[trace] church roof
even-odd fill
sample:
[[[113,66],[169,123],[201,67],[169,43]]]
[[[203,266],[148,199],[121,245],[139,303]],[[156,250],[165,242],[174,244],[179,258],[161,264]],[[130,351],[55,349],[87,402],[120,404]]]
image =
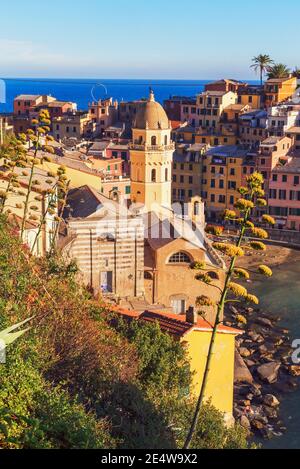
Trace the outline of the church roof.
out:
[[[136,118],[134,124],[134,128],[140,129],[161,130],[165,130],[170,129],[170,123],[166,113],[161,104],[155,101],[154,94],[151,89],[148,101],[142,103],[137,113]]]

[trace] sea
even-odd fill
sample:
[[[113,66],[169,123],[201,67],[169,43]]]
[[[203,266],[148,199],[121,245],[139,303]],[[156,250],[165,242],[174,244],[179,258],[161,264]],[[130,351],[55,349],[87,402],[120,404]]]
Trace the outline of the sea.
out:
[[[156,100],[162,104],[164,100],[172,96],[181,96],[194,97],[204,90],[204,85],[215,80],[170,80],[154,79],[150,80],[144,79],[60,79],[5,78],[0,79],[0,112],[11,112],[13,109],[13,101],[16,96],[20,94],[45,94],[52,95],[55,99],[76,102],[79,110],[87,110],[89,102],[111,97],[120,102],[135,100],[148,97],[150,86],[154,91]],[[259,82],[251,80],[244,80],[251,84],[258,84]],[[5,99],[1,99],[2,94]]]
[[[279,326],[289,329],[290,344],[300,339],[300,266],[298,253],[291,253],[291,257],[284,263],[273,268],[273,276],[269,279],[265,280],[257,280],[248,286],[248,289],[260,298],[260,309],[272,316],[281,318]],[[284,424],[287,430],[282,436],[274,438],[270,440],[263,441],[262,446],[267,449],[300,449],[300,387],[295,391],[281,396],[280,417]],[[294,255],[297,256],[297,261],[293,260]]]
[[[213,80],[167,80],[97,79],[23,79],[3,78],[5,90],[5,102],[0,104],[0,112],[11,112],[13,108],[13,103],[14,97],[20,94],[46,94],[51,95],[59,100],[76,102],[79,110],[84,110],[88,108],[88,103],[109,97],[115,98],[118,102],[135,100],[148,97],[150,86],[154,91],[156,100],[161,103],[171,96],[187,96],[192,97],[203,91],[204,85]]]

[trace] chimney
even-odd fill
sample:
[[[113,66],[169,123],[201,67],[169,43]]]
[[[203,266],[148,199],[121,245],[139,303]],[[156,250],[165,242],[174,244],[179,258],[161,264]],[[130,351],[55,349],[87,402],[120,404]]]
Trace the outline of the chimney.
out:
[[[194,307],[195,306],[190,306],[187,311],[186,314],[186,322],[190,323],[191,324],[197,324],[198,316],[198,315]]]

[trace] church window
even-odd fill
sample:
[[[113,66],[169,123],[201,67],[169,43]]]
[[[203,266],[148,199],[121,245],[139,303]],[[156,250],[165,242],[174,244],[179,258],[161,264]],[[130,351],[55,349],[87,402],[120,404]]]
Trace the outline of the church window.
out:
[[[207,274],[210,278],[215,280],[219,280],[219,277],[218,273],[217,273],[213,271],[209,271],[211,272],[207,272]]]
[[[152,136],[151,139],[151,145],[154,146],[156,145],[157,141],[156,136]]]
[[[156,170],[154,169],[152,169],[151,174],[151,180],[152,182],[156,182]]]
[[[165,135],[164,140],[165,145],[169,144],[168,143],[168,137],[166,136]]]
[[[171,264],[187,263],[191,263],[191,260],[189,256],[185,253],[180,251],[172,255],[169,259],[168,263]]]
[[[168,170],[166,167],[165,172],[165,180],[167,183],[168,179]]]

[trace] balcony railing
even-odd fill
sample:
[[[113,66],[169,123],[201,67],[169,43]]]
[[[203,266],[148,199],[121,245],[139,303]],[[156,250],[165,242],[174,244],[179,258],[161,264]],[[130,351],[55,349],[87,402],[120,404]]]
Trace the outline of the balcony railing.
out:
[[[172,143],[168,145],[155,145],[137,144],[133,143],[129,145],[131,150],[142,151],[154,151],[152,152],[159,151],[166,151],[175,150],[175,145],[176,144]]]

